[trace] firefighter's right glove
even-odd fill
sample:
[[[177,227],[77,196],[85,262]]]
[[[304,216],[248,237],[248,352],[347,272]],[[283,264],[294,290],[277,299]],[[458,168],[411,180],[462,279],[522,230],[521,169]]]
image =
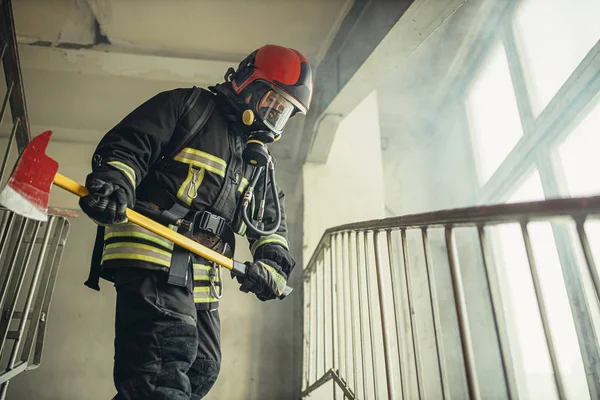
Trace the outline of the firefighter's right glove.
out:
[[[126,210],[128,205],[128,195],[127,188],[122,187],[117,184],[108,182],[89,176],[85,185],[90,194],[80,198],[79,203],[81,210],[99,225],[112,225],[127,222]]]
[[[286,286],[287,280],[284,274],[278,271],[278,269],[262,261],[252,262],[246,262],[246,274],[242,277],[237,276],[236,278],[241,285],[240,290],[246,293],[253,292],[259,300],[264,301],[275,299],[282,294]]]

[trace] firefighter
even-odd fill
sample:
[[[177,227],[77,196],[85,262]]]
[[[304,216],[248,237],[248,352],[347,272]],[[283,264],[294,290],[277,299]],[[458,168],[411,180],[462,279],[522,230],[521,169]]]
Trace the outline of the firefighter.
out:
[[[231,257],[235,246],[234,234],[246,235],[254,260],[247,263],[246,275],[238,278],[241,291],[254,293],[263,302],[279,297],[295,265],[288,246],[283,192],[275,185],[273,160],[266,145],[279,139],[288,120],[295,114],[307,114],[312,96],[312,71],[307,59],[298,51],[275,45],[266,45],[253,52],[234,69],[228,69],[224,82],[208,88],[180,88],[159,93],[131,112],[101,139],[92,158],[92,170],[85,182],[90,194],[80,199],[80,208],[99,225],[88,286],[98,290],[98,276],[114,283],[116,294],[114,381],[117,391],[116,399],[202,399],[217,380],[221,363],[219,302],[222,293],[221,268],[128,221],[125,212],[127,207],[133,208],[210,248]],[[249,186],[255,184],[253,202],[244,202]]]

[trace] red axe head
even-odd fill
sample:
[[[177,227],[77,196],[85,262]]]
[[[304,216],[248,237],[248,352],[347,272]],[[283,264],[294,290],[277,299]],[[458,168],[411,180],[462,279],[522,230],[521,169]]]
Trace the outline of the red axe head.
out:
[[[10,210],[25,217],[41,221],[47,221],[48,204],[51,186],[58,170],[58,162],[44,154],[53,131],[46,131],[33,139],[26,147],[22,153],[7,184],[0,194],[0,204]]]

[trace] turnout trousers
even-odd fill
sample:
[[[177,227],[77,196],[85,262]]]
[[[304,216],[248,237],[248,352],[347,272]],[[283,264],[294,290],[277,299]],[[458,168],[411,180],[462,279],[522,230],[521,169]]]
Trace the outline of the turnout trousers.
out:
[[[168,284],[168,272],[136,268],[121,267],[115,270],[116,305],[114,354],[114,383],[118,392],[115,399],[122,400],[198,400],[203,398],[213,386],[219,373],[221,360],[220,339],[220,321],[218,311],[200,311],[194,306],[192,282],[186,288]]]

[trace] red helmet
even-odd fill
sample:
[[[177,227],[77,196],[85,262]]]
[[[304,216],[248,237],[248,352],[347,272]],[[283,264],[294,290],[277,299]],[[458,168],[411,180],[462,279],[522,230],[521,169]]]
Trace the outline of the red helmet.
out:
[[[308,61],[301,53],[296,50],[276,45],[265,45],[252,53],[240,63],[232,78],[231,85],[236,94],[243,98],[248,95],[252,95],[251,105],[266,125],[276,132],[280,132],[289,118],[297,113],[306,114],[310,106],[313,90],[312,70]],[[278,118],[269,118],[269,114],[273,115],[276,110]],[[290,102],[291,106],[286,111],[285,103]]]

